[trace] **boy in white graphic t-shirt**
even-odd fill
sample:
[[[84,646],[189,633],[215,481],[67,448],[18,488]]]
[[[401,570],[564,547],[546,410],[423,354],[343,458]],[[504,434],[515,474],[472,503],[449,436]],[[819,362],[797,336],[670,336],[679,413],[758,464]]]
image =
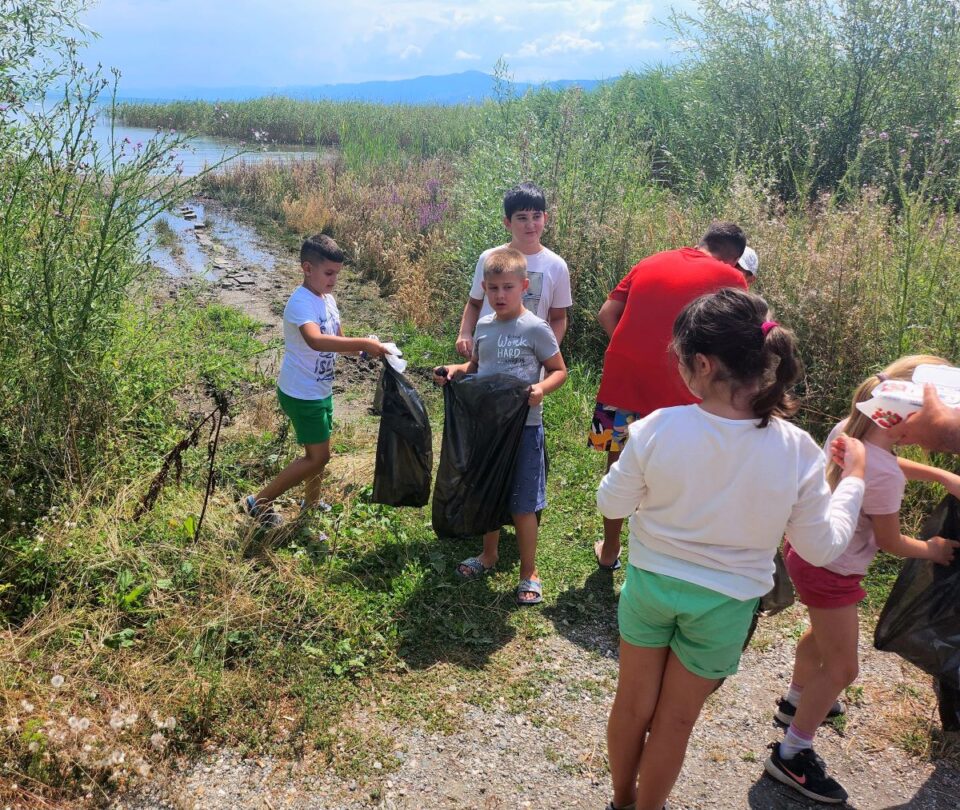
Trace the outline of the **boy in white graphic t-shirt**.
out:
[[[291,421],[299,444],[304,445],[304,456],[290,463],[256,495],[248,495],[240,503],[244,511],[262,525],[275,528],[283,521],[272,505],[275,499],[301,482],[305,483],[305,495],[301,508],[308,509],[319,504],[321,475],[330,457],[329,440],[331,434],[333,409],[332,390],[336,354],[362,352],[378,357],[388,353],[387,348],[375,339],[343,337],[340,314],[332,293],[345,259],[344,253],[330,236],[319,234],[305,239],[299,255],[304,279],[288,300],[283,312],[284,354],[277,382],[277,392],[281,408]]]
[[[567,308],[572,305],[569,271],[566,262],[556,254],[541,244],[540,240],[548,219],[544,192],[533,183],[525,182],[510,189],[504,196],[504,224],[511,235],[510,243],[499,247],[513,248],[523,254],[526,261],[529,286],[523,296],[523,306],[550,325],[559,346],[567,329]],[[496,248],[490,248],[482,253],[477,263],[470,293],[463,312],[456,348],[460,355],[469,358],[473,355],[473,334],[479,319],[494,312],[485,296],[483,288],[483,270],[486,259]]]

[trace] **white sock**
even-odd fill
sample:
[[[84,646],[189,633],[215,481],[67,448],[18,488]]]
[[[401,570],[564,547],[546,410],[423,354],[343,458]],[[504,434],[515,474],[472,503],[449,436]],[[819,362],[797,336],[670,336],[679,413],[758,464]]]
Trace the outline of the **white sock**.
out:
[[[791,683],[789,688],[785,696],[785,700],[790,703],[795,707],[799,704],[800,698],[803,691],[803,687],[798,686],[794,683]]]
[[[814,735],[809,735],[797,729],[794,724],[791,724],[788,729],[783,741],[780,743],[779,752],[781,759],[791,759],[802,750],[813,747]]]

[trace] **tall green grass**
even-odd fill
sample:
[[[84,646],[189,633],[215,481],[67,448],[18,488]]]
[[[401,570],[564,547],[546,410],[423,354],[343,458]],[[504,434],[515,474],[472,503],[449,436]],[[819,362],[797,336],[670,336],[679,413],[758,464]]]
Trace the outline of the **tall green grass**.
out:
[[[187,101],[158,104],[123,104],[117,110],[118,119],[131,126],[162,127],[190,133],[201,133],[243,140],[250,143],[271,142],[339,147],[348,163],[357,166],[365,162],[397,161],[406,156],[429,157],[445,152],[462,152],[468,148],[482,109],[474,106],[382,105],[355,102],[301,101],[280,97],[269,97],[247,101],[218,103]]]

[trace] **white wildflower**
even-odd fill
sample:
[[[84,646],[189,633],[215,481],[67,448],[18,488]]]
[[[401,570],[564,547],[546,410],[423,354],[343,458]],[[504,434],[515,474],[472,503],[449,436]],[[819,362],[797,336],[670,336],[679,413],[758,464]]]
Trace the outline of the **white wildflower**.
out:
[[[13,715],[8,721],[6,726],[4,730],[9,734],[13,734],[17,732],[19,728],[19,717]]]
[[[140,776],[145,778],[149,776],[151,768],[149,764],[145,762],[141,761],[137,764],[136,769]]]
[[[78,718],[74,716],[71,716],[68,721],[69,727],[76,733],[80,733],[87,730],[90,726],[90,721],[86,718]]]
[[[14,489],[9,487],[6,491],[6,496],[8,499],[12,499],[16,497],[16,493]]]
[[[136,712],[132,712],[125,717],[124,721],[127,726],[133,726],[137,721],[140,715]]]
[[[112,728],[116,730],[121,730],[124,726],[124,718],[122,714],[118,711],[114,711],[111,715],[109,723]]]
[[[38,752],[39,748],[39,743],[36,741],[31,741],[28,746],[28,750],[32,753]]]
[[[169,730],[175,729],[176,725],[176,719],[172,716],[168,716],[164,722],[163,727]]]
[[[61,675],[57,674],[52,677],[50,681],[51,686],[55,688],[61,688],[65,682],[65,678]]]
[[[26,713],[30,713],[34,711],[34,705],[27,700],[23,699],[20,704],[23,709]]]
[[[111,754],[109,760],[110,764],[115,765],[119,765],[124,763],[125,759],[125,752],[118,750],[114,750]]]
[[[166,740],[162,734],[156,731],[150,738],[150,743],[154,748],[162,750],[166,744]]]

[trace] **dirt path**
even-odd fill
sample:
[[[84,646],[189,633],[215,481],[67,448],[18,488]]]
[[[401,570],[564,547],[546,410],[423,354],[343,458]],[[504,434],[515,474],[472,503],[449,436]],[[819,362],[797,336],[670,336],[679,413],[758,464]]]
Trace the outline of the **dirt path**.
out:
[[[615,589],[609,574],[596,572],[583,587],[602,608],[586,621],[575,608],[582,591],[566,591],[544,610],[549,630],[532,648],[529,641],[510,641],[491,658],[491,665],[510,668],[529,689],[503,696],[494,686],[489,700],[479,702],[441,665],[419,676],[458,719],[447,732],[428,732],[429,724],[399,723],[374,700],[345,712],[353,727],[391,742],[392,751],[355,779],[341,777],[312,760],[282,761],[268,757],[246,757],[225,748],[164,775],[120,800],[121,806],[134,809],[321,808],[602,808],[609,797],[605,758],[605,724],[616,681]],[[905,751],[924,753],[934,705],[926,678],[894,656],[873,651],[866,629],[861,642],[862,677],[843,733],[829,727],[818,734],[818,750],[860,810],[952,810],[960,806],[960,771]],[[803,621],[803,612],[795,607],[775,619],[762,623],[737,675],[709,700],[693,736],[684,770],[671,798],[672,808],[745,808],[775,810],[815,806],[762,774],[767,745],[782,735],[771,720],[775,698],[784,691],[792,660],[793,641]],[[296,279],[283,268],[296,267],[289,254],[270,246],[258,246],[274,263],[253,263],[209,226],[198,241],[203,255],[222,264],[214,269],[216,297],[272,324],[264,334],[275,336],[279,310]],[[338,369],[338,419],[349,431],[352,419],[365,412],[374,378],[366,366],[347,362]],[[375,287],[347,278],[336,293],[346,314],[365,313],[366,324],[384,323],[389,314]],[[369,471],[370,459],[355,455],[336,459],[330,471],[333,480],[349,480]]]

